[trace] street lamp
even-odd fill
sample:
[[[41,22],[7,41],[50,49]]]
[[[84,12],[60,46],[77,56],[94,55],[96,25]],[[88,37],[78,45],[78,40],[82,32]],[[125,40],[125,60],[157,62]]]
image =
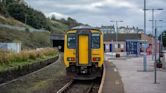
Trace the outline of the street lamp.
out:
[[[159,21],[163,21],[161,20],[155,20],[155,62],[154,66],[155,64],[154,68],[155,72],[154,70],[154,83],[157,84],[157,66],[156,68],[157,62],[157,22]]]
[[[152,21],[151,19],[152,23],[152,36],[154,36],[154,24],[155,26],[154,19],[155,19],[154,12],[156,11],[160,11],[165,9],[159,8],[153,8],[151,9],[145,9],[145,11],[152,11]],[[152,61],[154,58],[154,50],[152,52]],[[154,43],[156,42],[153,42],[152,47],[154,49]]]
[[[122,20],[117,21],[119,20],[112,20],[109,22],[115,22],[116,24],[116,43],[118,49],[118,23],[123,22]],[[117,48],[116,51],[117,52],[118,52]]]
[[[152,34],[154,37],[154,22],[155,16],[154,15],[155,11],[160,11],[165,9],[159,8],[155,8],[157,9],[151,8],[153,9],[144,9],[147,11],[152,11]]]
[[[114,20],[116,21],[112,20],[109,22],[115,22],[116,24],[116,44],[118,40],[118,24],[119,22],[123,22],[125,21],[120,21]]]
[[[146,35],[146,0],[144,0],[144,35]],[[144,65],[143,65],[145,73],[147,70],[147,60],[146,53],[146,49],[144,49],[144,53],[143,62]]]

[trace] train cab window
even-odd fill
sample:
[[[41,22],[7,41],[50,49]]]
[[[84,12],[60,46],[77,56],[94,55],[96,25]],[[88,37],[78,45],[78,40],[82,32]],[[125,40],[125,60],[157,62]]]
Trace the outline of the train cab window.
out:
[[[73,49],[76,48],[76,38],[75,34],[71,33],[69,33],[68,36],[67,41],[69,42],[67,43],[68,47],[69,48]]]
[[[100,48],[100,34],[98,33],[92,33],[92,48],[96,49],[99,48]]]

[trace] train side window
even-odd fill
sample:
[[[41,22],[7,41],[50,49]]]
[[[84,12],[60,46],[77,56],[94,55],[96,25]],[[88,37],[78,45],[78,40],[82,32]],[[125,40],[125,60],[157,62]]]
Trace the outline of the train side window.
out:
[[[98,33],[92,33],[92,48],[96,49],[99,48],[100,48],[100,34]]]
[[[72,49],[76,48],[76,37],[74,33],[69,33],[67,37],[67,42],[68,40],[67,44],[69,49],[70,48]]]

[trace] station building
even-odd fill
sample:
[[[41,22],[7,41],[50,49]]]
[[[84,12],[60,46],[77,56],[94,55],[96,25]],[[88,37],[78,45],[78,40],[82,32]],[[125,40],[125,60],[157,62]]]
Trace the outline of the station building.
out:
[[[132,41],[139,42],[139,46],[137,45],[133,48],[137,49],[135,48],[137,47],[141,48],[139,49],[141,53],[142,52],[143,52],[145,48],[143,46],[143,42],[145,41],[147,45],[147,46],[146,50],[147,54],[152,54],[153,50],[152,49],[152,45],[154,45],[154,40],[155,40],[152,36],[144,35],[144,33],[118,33],[118,37],[116,42],[116,36],[115,32],[114,34],[109,33],[111,34],[104,34],[104,48],[105,52],[128,52],[127,49],[127,41]],[[158,41],[158,46],[157,51],[159,51],[159,43]]]
[[[133,48],[133,52],[134,50],[137,55],[139,50],[140,53],[144,51],[145,49],[147,53],[148,54],[153,54],[151,53],[155,50],[152,50],[152,45],[154,45],[154,39],[155,41],[154,37],[153,37],[149,35],[144,35],[143,29],[139,29],[138,27],[131,27],[125,26],[127,27],[122,26],[118,28],[117,38],[117,42],[116,39],[116,32],[114,26],[101,26],[100,29],[103,33],[104,35],[104,48],[105,52],[110,52],[115,53],[113,52],[125,53],[129,51],[128,47],[129,48]],[[144,42],[146,42],[146,47],[147,45],[146,50],[145,47],[143,47],[144,43]],[[158,46],[157,51],[159,51],[159,43],[158,41]],[[128,45],[132,45],[134,47],[129,47]],[[132,44],[127,44],[130,43]],[[104,27],[104,31],[103,29]]]

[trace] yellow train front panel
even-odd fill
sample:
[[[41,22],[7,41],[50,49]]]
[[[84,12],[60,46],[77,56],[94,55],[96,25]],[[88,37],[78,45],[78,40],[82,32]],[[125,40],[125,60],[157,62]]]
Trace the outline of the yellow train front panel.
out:
[[[103,35],[100,30],[94,29],[74,29],[67,31],[65,35],[64,46],[64,61],[67,72],[73,73],[79,75],[91,75],[94,77],[100,72],[101,74],[104,61],[104,56],[103,39]]]
[[[86,35],[80,35],[79,38],[79,46],[78,44],[79,48],[79,59],[78,57],[79,61],[79,64],[83,65],[84,63],[84,65],[88,64],[88,54],[89,56],[88,51],[89,53],[88,48],[88,36]]]

